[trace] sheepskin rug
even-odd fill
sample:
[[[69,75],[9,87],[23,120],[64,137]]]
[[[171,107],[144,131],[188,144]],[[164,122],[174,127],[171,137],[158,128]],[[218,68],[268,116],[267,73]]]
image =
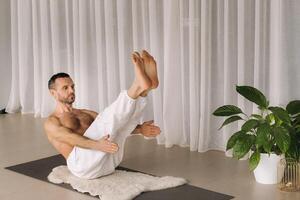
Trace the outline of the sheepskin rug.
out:
[[[65,183],[69,184],[76,190],[83,193],[87,192],[88,193],[93,196],[98,196],[102,200],[131,200],[142,192],[151,191],[169,188],[174,187],[185,184],[187,181],[182,178],[167,176],[161,177],[157,177],[137,172],[132,172],[121,170],[117,170],[113,173],[107,176],[101,177],[97,179],[88,180],[79,178],[75,176],[68,170],[67,166],[63,165],[55,168],[52,171],[48,176],[48,180],[53,183],[58,184]]]

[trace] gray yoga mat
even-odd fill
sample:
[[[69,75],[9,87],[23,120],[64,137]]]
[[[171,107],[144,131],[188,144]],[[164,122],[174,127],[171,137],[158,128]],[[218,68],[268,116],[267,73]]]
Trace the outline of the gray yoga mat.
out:
[[[190,185],[186,184],[178,187],[149,192],[145,192],[136,197],[134,200],[180,200],[184,199],[191,200],[228,200],[234,197],[228,195],[219,193]],[[61,165],[66,165],[65,159],[60,155],[53,156],[29,162],[8,167],[6,169],[22,174],[50,183],[47,179],[47,177],[54,167]],[[75,191],[69,184],[59,184],[56,186],[60,186],[67,189]],[[118,167],[117,169],[136,172],[136,170],[129,169],[122,167]]]

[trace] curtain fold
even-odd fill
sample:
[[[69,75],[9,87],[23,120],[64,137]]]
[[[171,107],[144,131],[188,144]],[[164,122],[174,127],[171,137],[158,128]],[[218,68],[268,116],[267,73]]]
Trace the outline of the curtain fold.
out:
[[[295,0],[133,0],[11,0],[12,87],[6,110],[10,112],[35,113],[35,116],[47,117],[54,107],[54,102],[47,89],[47,82],[52,74],[63,71],[71,74],[76,86],[76,107],[91,109],[100,112],[116,98],[120,91],[129,87],[134,78],[133,67],[130,56],[132,52],[146,49],[156,58],[160,83],[159,88],[149,94],[149,104],[143,120],[154,119],[156,124],[161,127],[162,133],[157,139],[158,143],[170,147],[174,145],[189,146],[190,150],[202,152],[212,149],[225,151],[226,140],[242,125],[237,123],[218,130],[223,120],[212,116],[212,112],[221,105],[228,104],[238,105],[248,113],[256,111],[257,107],[240,97],[235,91],[235,85],[251,85],[263,91],[270,100],[271,104],[285,106],[288,101],[300,98],[300,90],[296,89],[300,82],[300,56],[300,38],[297,34],[300,30],[300,2]]]

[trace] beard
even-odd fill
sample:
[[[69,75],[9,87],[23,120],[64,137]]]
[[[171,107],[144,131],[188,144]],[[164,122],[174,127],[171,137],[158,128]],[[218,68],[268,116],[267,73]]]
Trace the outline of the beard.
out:
[[[71,105],[75,100],[75,94],[70,94],[68,97],[64,98],[61,97],[60,99],[59,97],[59,101],[64,104],[70,104]]]

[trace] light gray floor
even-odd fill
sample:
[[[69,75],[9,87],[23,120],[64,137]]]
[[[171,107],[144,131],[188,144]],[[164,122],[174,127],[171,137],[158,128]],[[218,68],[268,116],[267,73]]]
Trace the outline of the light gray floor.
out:
[[[167,149],[160,145],[156,145],[155,140],[146,140],[139,136],[131,136],[126,143],[125,156],[122,166],[160,176],[168,175],[184,177],[189,180],[190,184],[211,190],[228,194],[244,200],[256,199],[280,199],[293,200],[300,199],[300,192],[292,193],[280,192],[275,185],[264,185],[256,183],[252,174],[248,170],[247,161],[237,161],[231,158],[225,157],[223,152],[215,151],[211,151],[204,153],[190,152],[188,148],[175,147]],[[25,176],[3,169],[5,167],[30,161],[46,157],[57,154],[55,150],[50,146],[42,129],[42,125],[43,119],[37,118],[30,114],[23,115],[19,114],[14,114],[10,115],[0,115],[0,200],[54,200],[59,199],[70,200],[81,199],[79,200],[96,199],[91,197],[74,192]]]

